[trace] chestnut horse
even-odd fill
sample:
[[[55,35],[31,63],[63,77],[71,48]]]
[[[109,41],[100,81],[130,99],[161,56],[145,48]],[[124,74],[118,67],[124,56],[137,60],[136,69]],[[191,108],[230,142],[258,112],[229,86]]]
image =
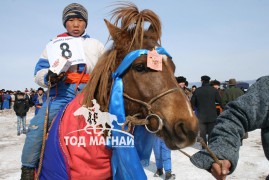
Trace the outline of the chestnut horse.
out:
[[[152,11],[147,9],[141,11],[132,3],[119,4],[121,5],[111,11],[112,16],[111,21],[105,20],[111,39],[113,42],[111,46],[103,55],[99,60],[92,73],[89,81],[81,94],[78,94],[76,98],[62,111],[54,121],[51,127],[46,145],[43,165],[40,179],[44,179],[54,177],[58,179],[111,179],[145,179],[145,174],[139,160],[143,160],[143,152],[151,152],[152,144],[152,132],[163,139],[168,147],[173,150],[180,149],[193,144],[196,140],[198,132],[198,122],[196,117],[185,94],[178,85],[174,75],[175,67],[171,56],[160,46],[161,42],[161,23],[158,16]],[[98,110],[117,115],[119,123],[129,124],[129,130],[134,136],[135,148],[112,148],[107,145],[91,146],[82,138],[75,138],[89,135],[89,131],[76,131],[84,128],[87,123],[85,119],[89,114],[85,116],[81,115],[74,115],[75,111],[82,107],[89,107],[89,113],[95,99],[98,104]],[[160,65],[157,67],[149,66],[151,60],[156,60],[154,65]],[[69,132],[74,132],[72,137],[66,137]],[[129,117],[134,120],[125,123]],[[123,111],[119,110],[123,104]],[[117,114],[118,110],[123,113]],[[120,92],[115,94],[114,90]],[[124,130],[128,129],[125,125]],[[149,55],[155,53],[152,57]],[[116,107],[112,106],[117,103]],[[149,158],[148,154],[145,158]]]

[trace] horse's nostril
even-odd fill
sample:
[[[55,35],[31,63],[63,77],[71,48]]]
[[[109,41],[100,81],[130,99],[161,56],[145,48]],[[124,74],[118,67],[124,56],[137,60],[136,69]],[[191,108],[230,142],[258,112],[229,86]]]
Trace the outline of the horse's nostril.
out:
[[[175,124],[175,131],[177,136],[182,136],[182,134],[185,135],[187,135],[187,130],[186,132],[185,126],[183,122],[179,122]]]

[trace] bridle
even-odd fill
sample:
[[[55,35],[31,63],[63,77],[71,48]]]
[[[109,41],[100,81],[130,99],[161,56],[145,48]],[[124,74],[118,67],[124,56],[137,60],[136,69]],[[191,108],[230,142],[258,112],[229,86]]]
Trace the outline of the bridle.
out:
[[[145,119],[145,121],[143,121],[141,125],[145,125],[146,130],[151,133],[156,133],[162,129],[163,125],[163,121],[161,117],[152,111],[152,105],[155,101],[164,96],[168,94],[172,93],[176,91],[179,91],[180,89],[179,87],[175,87],[175,88],[170,89],[161,93],[158,95],[154,97],[149,101],[147,102],[134,98],[133,98],[128,95],[129,94],[123,93],[123,95],[125,98],[142,105],[147,109],[147,115]],[[154,131],[153,131],[148,128],[148,124],[150,124],[151,119],[155,118],[158,120],[158,128]],[[138,123],[134,123],[132,124],[136,124]]]
[[[109,107],[110,113],[114,113],[114,114],[119,116],[120,121],[124,122],[122,126],[121,125],[122,130],[126,131],[124,126],[128,124],[128,131],[130,132],[132,125],[145,125],[146,129],[150,132],[152,133],[156,133],[162,129],[163,125],[163,121],[159,115],[153,113],[152,110],[151,105],[158,99],[170,93],[180,90],[179,87],[176,87],[163,92],[155,97],[152,98],[149,102],[145,102],[131,97],[130,96],[123,92],[123,86],[122,77],[124,73],[131,65],[135,59],[142,55],[148,54],[149,50],[145,49],[139,49],[128,53],[124,58],[120,64],[112,75],[113,80],[112,91],[110,98],[110,102]],[[125,113],[123,100],[125,98],[140,104],[144,106],[147,110],[148,111],[146,119],[142,121],[136,117],[140,116],[136,114],[136,115],[124,117],[120,116]],[[148,128],[147,125],[150,124],[150,120],[156,118],[159,124],[157,130],[153,131]],[[159,54],[165,55],[172,58],[166,51],[163,47],[157,47],[153,49]]]

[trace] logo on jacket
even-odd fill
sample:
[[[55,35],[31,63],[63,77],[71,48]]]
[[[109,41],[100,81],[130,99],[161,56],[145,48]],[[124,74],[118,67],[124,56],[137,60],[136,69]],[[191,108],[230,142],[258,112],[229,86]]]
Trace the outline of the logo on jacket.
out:
[[[117,116],[109,113],[110,112],[104,112],[100,111],[100,106],[95,99],[92,99],[93,105],[94,106],[90,107],[82,106],[74,112],[74,116],[83,116],[87,125],[82,129],[77,130],[69,133],[64,138],[67,145],[76,145],[80,146],[93,145],[105,145],[115,147],[115,146],[119,147],[134,146],[134,139],[133,135],[127,132],[123,131],[115,127],[120,127],[123,125],[117,121]],[[89,136],[86,137],[82,136],[76,137],[78,136],[72,136],[72,132],[73,133],[78,131],[85,131]],[[113,135],[112,131],[116,132]]]

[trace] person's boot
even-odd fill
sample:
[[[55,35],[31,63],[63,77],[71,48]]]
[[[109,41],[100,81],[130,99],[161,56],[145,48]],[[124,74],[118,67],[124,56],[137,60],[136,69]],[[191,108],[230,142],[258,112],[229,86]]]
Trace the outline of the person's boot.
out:
[[[163,169],[157,169],[156,174],[155,172],[154,177],[158,177],[162,175],[163,175]]]
[[[170,172],[166,172],[165,175],[165,180],[174,180],[175,178],[175,174],[173,174]]]
[[[34,170],[36,169],[27,167],[22,167],[21,170],[22,170],[21,175],[21,180],[34,180]]]

